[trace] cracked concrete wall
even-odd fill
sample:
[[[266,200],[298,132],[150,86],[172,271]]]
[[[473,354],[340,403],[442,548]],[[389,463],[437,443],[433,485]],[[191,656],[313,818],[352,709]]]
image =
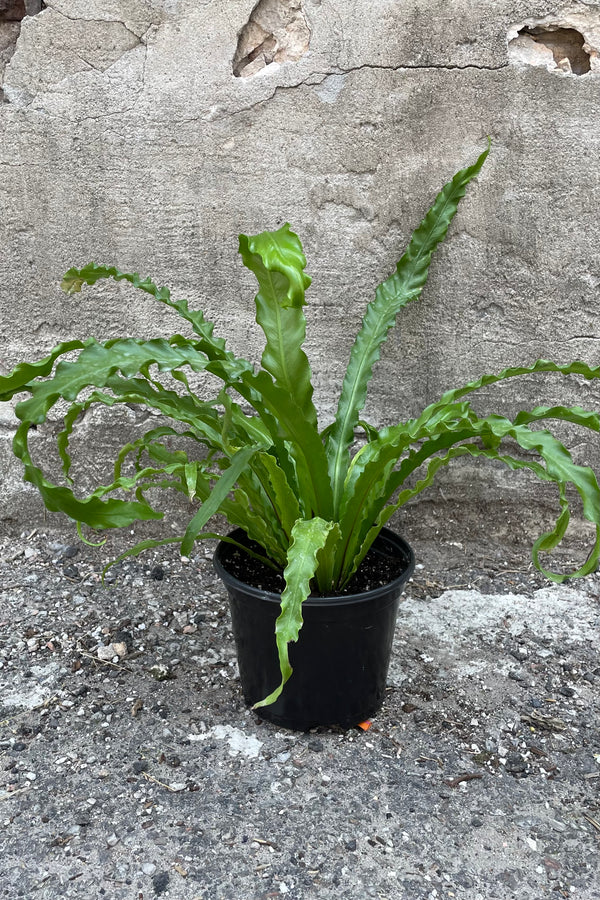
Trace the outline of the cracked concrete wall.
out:
[[[459,167],[474,161],[490,134],[494,145],[484,171],[470,191],[436,260],[423,299],[403,312],[377,369],[366,414],[379,425],[412,415],[446,389],[485,372],[543,357],[600,361],[599,291],[600,105],[600,4],[554,0],[369,0],[283,0],[276,40],[299,10],[309,26],[308,48],[235,77],[236,56],[245,26],[261,12],[254,0],[48,0],[41,14],[24,19],[3,79],[4,103],[0,108],[0,182],[2,217],[0,364],[5,372],[33,350],[41,354],[65,336],[170,333],[180,327],[167,311],[119,286],[104,286],[67,299],[57,288],[65,268],[94,259],[151,275],[206,311],[237,352],[258,358],[260,339],[252,314],[253,282],[236,257],[236,235],[290,222],[304,241],[311,276],[308,347],[324,422],[333,412],[353,333],[378,281],[387,275],[441,184]],[[502,516],[521,490],[533,497],[534,486],[500,470],[469,464],[445,472],[439,484],[444,498],[486,503],[487,513]],[[521,32],[549,25],[581,32],[591,71],[579,76],[516,51]],[[599,390],[551,379],[492,389],[478,407],[506,412],[563,399],[597,407]],[[30,522],[42,509],[34,494],[20,485],[20,471],[6,453],[15,423],[6,409],[0,422],[0,516]],[[597,438],[577,435],[576,459],[600,464]],[[117,445],[121,434],[102,433]]]

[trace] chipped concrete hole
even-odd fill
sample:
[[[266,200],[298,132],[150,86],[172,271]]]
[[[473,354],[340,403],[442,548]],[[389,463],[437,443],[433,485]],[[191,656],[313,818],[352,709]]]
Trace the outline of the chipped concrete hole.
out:
[[[583,75],[591,70],[589,53],[584,49],[585,40],[582,34],[574,28],[558,28],[554,29],[538,27],[536,28],[523,28],[519,33],[513,44],[518,43],[520,49],[525,50],[528,56],[539,59],[539,65],[549,66],[568,74]]]
[[[600,43],[600,17],[596,14],[593,20],[585,21],[582,15],[552,20],[548,17],[537,21],[530,20],[510,29],[508,46],[509,60],[512,64],[539,67],[544,67],[549,71],[570,75],[582,76],[590,72],[600,71],[599,53]]]
[[[239,34],[238,42],[233,62],[233,74],[237,77],[249,78],[272,63],[280,64],[289,61],[297,61],[307,52],[310,40],[310,27],[303,8],[302,0],[259,0],[252,12],[248,21]]]
[[[21,21],[27,16],[32,16],[38,14],[45,8],[45,4],[40,0],[0,0],[0,82],[3,78],[5,68],[15,51],[21,28]],[[3,94],[0,89],[0,97]]]

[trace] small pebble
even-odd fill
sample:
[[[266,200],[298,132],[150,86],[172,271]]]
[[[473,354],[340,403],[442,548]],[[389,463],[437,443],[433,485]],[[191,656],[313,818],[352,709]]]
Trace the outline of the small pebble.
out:
[[[506,758],[505,769],[512,774],[520,774],[525,772],[527,768],[527,763],[520,753],[509,753]]]
[[[160,872],[153,876],[153,886],[154,890],[157,895],[164,893],[168,889],[169,879],[169,874],[166,872]]]
[[[164,664],[156,664],[149,669],[149,673],[155,680],[160,681],[164,681],[173,678],[173,674],[168,666]]]

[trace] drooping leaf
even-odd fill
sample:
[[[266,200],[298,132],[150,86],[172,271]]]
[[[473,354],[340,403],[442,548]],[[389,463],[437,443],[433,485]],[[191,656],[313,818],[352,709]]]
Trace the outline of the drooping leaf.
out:
[[[541,563],[539,557],[539,552],[551,552],[562,540],[566,532],[570,519],[570,510],[566,492],[566,485],[560,485],[560,497],[561,513],[557,519],[554,529],[539,536],[532,548],[532,558],[535,566],[544,576],[556,583],[562,583],[568,579],[587,575],[596,571],[600,560],[600,525],[596,524],[596,536],[594,544],[582,566],[574,572],[566,573],[556,573],[546,569]]]
[[[504,417],[492,415],[482,419],[462,420],[453,424],[439,423],[431,439],[424,441],[419,449],[404,457],[398,469],[390,473],[384,486],[380,479],[376,491],[373,480],[387,473],[372,462],[373,475],[366,466],[361,478],[370,478],[370,495],[364,505],[368,511],[362,518],[362,530],[354,528],[343,565],[342,581],[346,582],[364,556],[366,536],[375,537],[370,522],[376,519],[380,528],[391,514],[431,484],[438,468],[460,455],[484,456],[501,461],[514,469],[526,468],[534,472],[538,478],[555,482],[559,487],[561,499],[564,484],[573,484],[582,499],[584,516],[596,525],[600,527],[600,490],[594,473],[590,468],[576,465],[564,445],[546,430],[531,431],[525,424],[517,425]],[[517,460],[510,456],[498,453],[495,448],[505,439],[512,439],[525,451],[539,455],[545,465],[530,460]],[[415,487],[402,491],[384,515],[381,511],[385,503],[416,469],[429,459],[427,474]],[[580,416],[577,407],[566,411],[564,418],[596,429],[597,420],[586,415]],[[542,549],[550,549],[552,540],[561,534],[558,522],[554,530],[540,538]],[[535,421],[542,417],[542,407],[536,412],[521,415],[522,420],[528,417]],[[461,442],[482,438],[483,448]],[[560,407],[553,407],[552,412],[554,418],[560,418]],[[538,556],[534,553],[534,562],[538,566]],[[560,522],[564,521],[562,505]],[[554,580],[560,580],[561,576],[553,576]],[[434,456],[442,451],[444,456]]]
[[[35,363],[24,362],[18,365],[6,376],[0,376],[0,402],[8,401],[17,393],[29,389],[31,383],[37,378],[43,378],[50,374],[54,366],[55,361],[61,356],[75,350],[82,350],[91,342],[90,340],[83,342],[75,340],[61,343],[54,348],[48,356]]]
[[[136,557],[146,550],[168,545],[175,543],[181,543],[182,536],[173,536],[168,538],[158,539],[146,539],[139,542],[133,547],[123,552],[105,566],[102,571],[102,583],[104,584],[106,573],[113,567],[128,558]]]
[[[254,704],[254,708],[270,705],[278,698],[285,684],[292,674],[288,649],[289,642],[296,642],[303,622],[302,605],[310,593],[310,585],[317,568],[317,555],[324,546],[334,523],[318,518],[307,520],[298,520],[292,531],[292,541],[288,553],[288,560],[284,575],[286,585],[281,598],[281,612],[276,623],[276,638],[282,681],[266,698]]]
[[[111,568],[128,558],[136,557],[147,550],[166,545],[182,543],[184,535],[179,535],[161,539],[146,539],[139,542],[134,546],[125,551],[106,565],[102,572],[102,581],[104,582],[106,574]],[[198,539],[211,539],[233,544],[247,554],[258,560],[264,565],[276,569],[268,558],[257,553],[246,545],[239,542],[227,535],[222,535],[215,532],[203,532],[195,537]]]
[[[366,444],[353,458],[345,481],[339,516],[342,537],[340,543],[337,571],[346,582],[350,568],[355,568],[353,560],[383,505],[388,501],[391,491],[388,482],[396,465],[405,455],[411,445],[426,439],[431,440],[441,428],[443,436],[437,445],[430,444],[430,451],[409,451],[408,457],[403,460],[400,472],[404,472],[402,466],[411,466],[406,475],[394,474],[399,486],[412,470],[417,467],[431,455],[458,440],[454,432],[452,437],[445,438],[450,424],[457,430],[461,422],[466,427],[462,438],[467,439],[471,434],[470,427],[472,412],[467,402],[453,404],[449,403],[426,416],[383,429]]]
[[[418,482],[415,488],[402,492],[395,503],[384,511],[379,520],[383,526],[395,510],[429,486],[440,466],[459,456],[468,454],[474,457],[481,456],[502,462],[514,470],[529,469],[541,480],[555,482],[558,486],[560,511],[553,529],[540,535],[535,542],[531,551],[534,565],[547,578],[557,583],[562,583],[568,579],[589,574],[597,569],[600,553],[600,519],[596,517],[590,520],[594,522],[596,535],[595,542],[584,564],[574,572],[564,573],[553,572],[543,567],[539,558],[539,552],[550,552],[556,548],[565,535],[570,519],[569,504],[566,493],[567,482],[559,480],[548,472],[541,464],[533,460],[518,459],[506,454],[501,454],[491,449],[484,449],[471,444],[463,444],[450,450],[444,457],[435,457],[429,464],[426,477]],[[596,478],[589,469],[593,482]]]
[[[414,487],[405,489],[393,502],[386,506],[383,499],[384,491],[380,497],[379,508],[375,524],[367,528],[359,549],[352,560],[349,554],[347,563],[340,580],[342,586],[348,582],[361,563],[381,529],[398,509],[407,503],[432,484],[439,469],[457,458],[468,454],[472,456],[482,456],[502,462],[514,470],[526,468],[532,471],[542,480],[552,480],[540,463],[530,460],[518,460],[506,454],[500,455],[496,451],[484,449],[475,444],[464,443],[450,449],[444,455],[431,457],[425,474]],[[389,493],[389,488],[385,493]]]
[[[91,263],[81,269],[72,268],[66,273],[63,286],[68,293],[79,291],[84,283],[93,284],[104,278],[127,281],[175,310],[190,323],[201,339],[193,344],[196,352],[205,354],[209,361],[205,369],[235,388],[258,413],[273,442],[279,464],[283,469],[289,482],[297,491],[303,514],[308,517],[316,513],[329,517],[331,510],[331,488],[327,472],[327,463],[322,442],[313,424],[308,425],[303,419],[302,410],[288,392],[275,383],[267,371],[255,372],[249,363],[227,351],[222,340],[213,337],[213,325],[205,321],[202,313],[190,311],[186,300],[172,302],[168,288],[159,288],[149,279],[141,279],[137,273],[124,273],[114,267],[106,267]],[[297,304],[301,299],[301,291],[308,284],[297,259],[289,269],[291,289],[290,301]]]
[[[36,381],[28,385],[31,398],[17,404],[16,415],[23,420],[37,425],[43,422],[49,409],[61,398],[71,401],[75,399],[82,390],[88,386],[103,387],[111,376],[120,371],[127,379],[155,364],[162,371],[188,365],[195,371],[206,369],[207,361],[203,354],[198,353],[192,343],[178,348],[162,338],[144,342],[128,338],[108,341],[102,345],[91,338],[75,360],[59,362],[52,377],[44,381]]]
[[[68,487],[54,485],[46,479],[41,469],[33,464],[29,451],[27,439],[30,424],[22,423],[17,430],[13,442],[14,454],[22,461],[25,470],[24,479],[34,485],[39,492],[47,509],[53,512],[60,511],[75,521],[85,523],[94,529],[115,528],[126,526],[137,520],[162,519],[164,514],[153,509],[146,502],[126,501],[114,498],[104,501],[94,496],[79,500]]]
[[[152,296],[160,302],[174,310],[189,323],[202,340],[201,350],[212,360],[217,359],[236,361],[235,355],[225,349],[225,340],[213,337],[214,324],[206,321],[201,311],[190,311],[187,300],[172,301],[168,287],[159,287],[149,278],[141,278],[138,273],[126,273],[113,266],[103,266],[91,262],[79,269],[72,266],[64,275],[61,287],[69,295],[80,292],[84,284],[93,285],[102,280],[111,278],[117,281],[126,281],[135,287]],[[250,364],[243,359],[236,359],[240,363],[251,369]]]

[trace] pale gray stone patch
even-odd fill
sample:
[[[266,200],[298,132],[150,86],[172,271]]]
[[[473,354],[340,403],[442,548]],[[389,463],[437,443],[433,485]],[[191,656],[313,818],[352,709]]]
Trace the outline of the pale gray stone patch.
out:
[[[76,20],[69,19],[50,7],[37,17],[24,19],[17,46],[5,73],[4,91],[10,101],[23,104],[43,91],[51,91],[71,76],[91,72],[104,73],[128,51],[139,45],[141,39],[120,22]]]
[[[334,103],[342,90],[346,80],[346,75],[328,75],[319,88],[314,89],[317,95],[324,103]]]

